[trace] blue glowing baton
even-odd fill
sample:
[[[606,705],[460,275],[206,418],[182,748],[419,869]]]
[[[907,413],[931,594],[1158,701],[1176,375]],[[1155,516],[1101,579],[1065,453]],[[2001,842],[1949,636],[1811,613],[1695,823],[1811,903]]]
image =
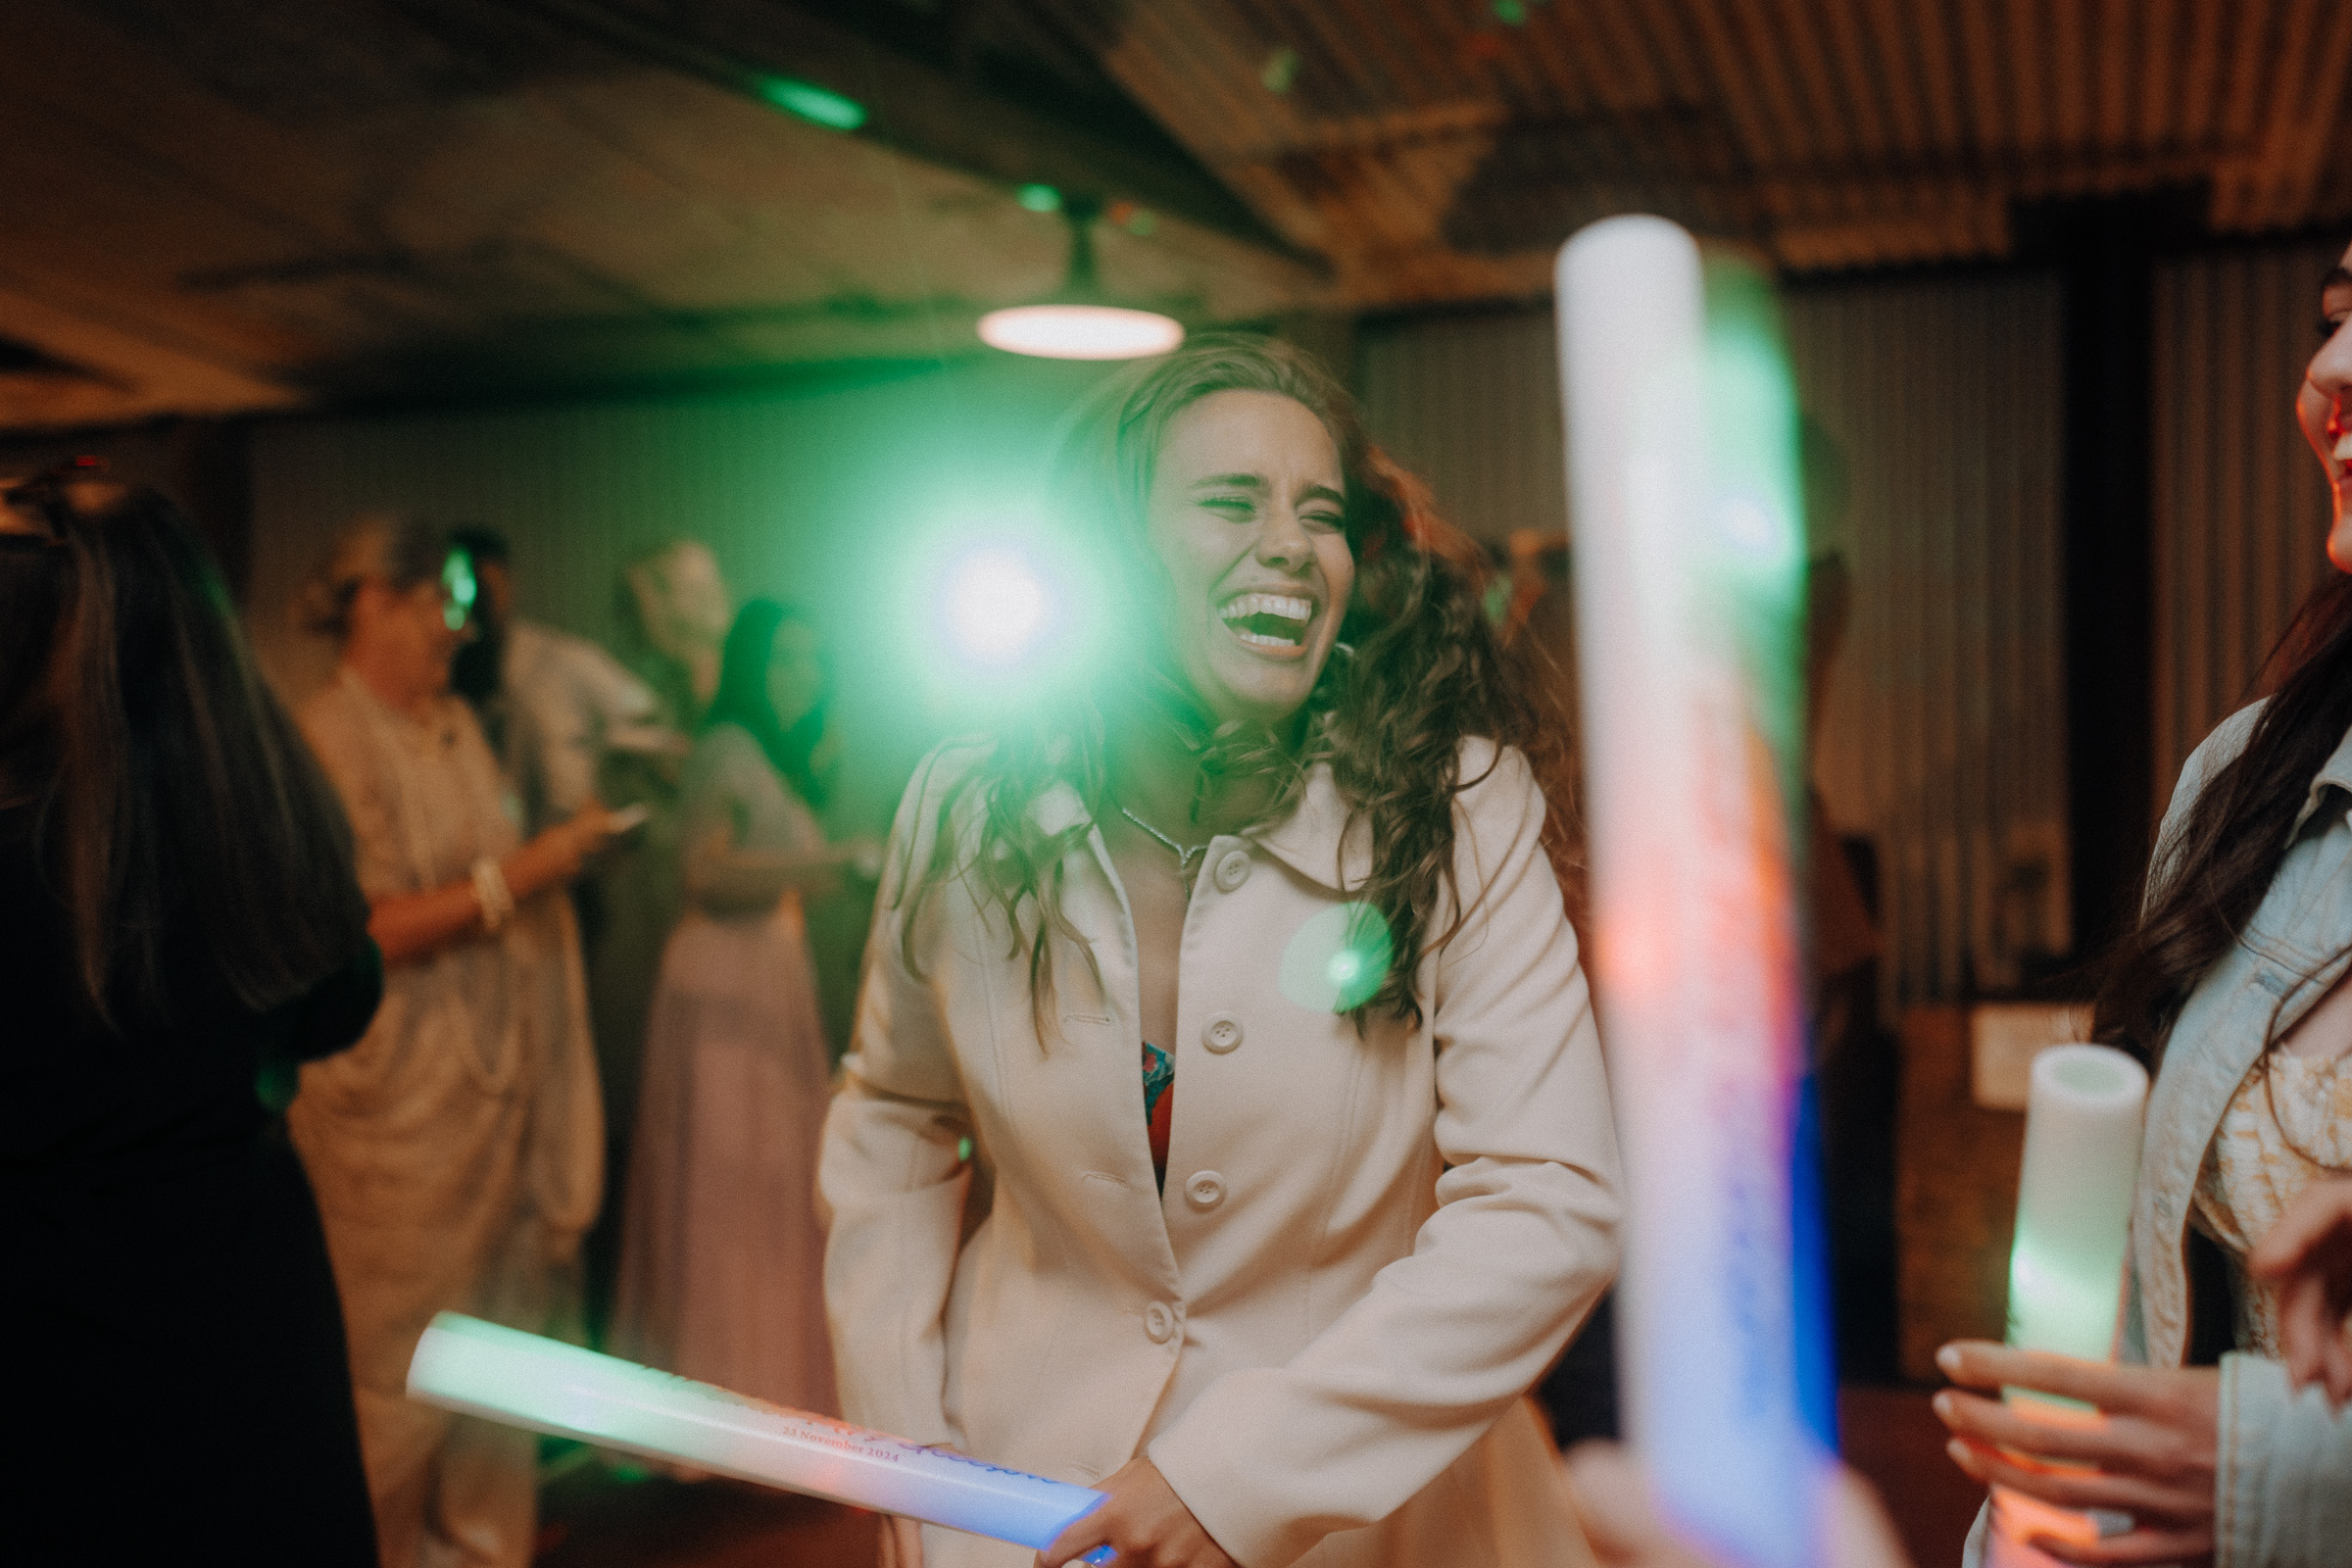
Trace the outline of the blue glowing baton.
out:
[[[921,1446],[829,1418],[793,1410],[552,1340],[445,1311],[425,1330],[411,1363],[407,1392],[414,1400],[490,1420],[954,1529],[1044,1550],[1069,1526],[1103,1502],[1105,1494]],[[1112,1562],[1112,1548],[1103,1545],[1078,1560],[1092,1564]]]

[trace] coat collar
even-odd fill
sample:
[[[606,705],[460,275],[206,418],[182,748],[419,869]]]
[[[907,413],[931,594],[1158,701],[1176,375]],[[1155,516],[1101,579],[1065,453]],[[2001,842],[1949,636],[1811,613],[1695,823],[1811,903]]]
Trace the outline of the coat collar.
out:
[[[2329,788],[2352,794],[2352,730],[2348,730],[2335,749],[2314,776],[2304,803],[2295,819],[2289,834],[2290,842],[2321,808]]]
[[[1320,760],[1310,768],[1297,808],[1283,821],[1248,835],[1260,847],[1291,869],[1319,886],[1343,895],[1364,886],[1371,877],[1370,821],[1354,812],[1338,789],[1330,763]]]
[[[1365,884],[1371,875],[1370,825],[1362,816],[1352,818],[1328,762],[1318,762],[1310,768],[1297,808],[1281,822],[1243,835],[1282,863],[1314,884],[1343,895]],[[1041,831],[1052,835],[1090,819],[1075,787],[1058,779],[1033,801],[1028,814]]]

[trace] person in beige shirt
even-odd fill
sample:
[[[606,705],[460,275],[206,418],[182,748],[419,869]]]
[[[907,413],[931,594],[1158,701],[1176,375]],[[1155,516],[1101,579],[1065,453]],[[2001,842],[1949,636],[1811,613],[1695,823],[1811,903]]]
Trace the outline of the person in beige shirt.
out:
[[[1520,746],[1540,739],[1467,578],[1430,550],[1431,523],[1397,503],[1344,394],[1295,350],[1256,340],[1209,337],[1123,373],[1083,411],[1057,469],[1058,506],[1108,637],[1060,683],[1039,675],[991,737],[945,747],[922,767],[899,810],[846,1078],[826,1124],[819,1190],[831,1212],[825,1282],[845,1414],[854,1421],[1108,1494],[1045,1553],[890,1520],[884,1554],[903,1568],[1054,1568],[1107,1543],[1123,1568],[1459,1568],[1590,1563],[1547,1441],[1525,1396],[1615,1271],[1618,1162],[1597,1036],[1550,852],[1565,834]]]

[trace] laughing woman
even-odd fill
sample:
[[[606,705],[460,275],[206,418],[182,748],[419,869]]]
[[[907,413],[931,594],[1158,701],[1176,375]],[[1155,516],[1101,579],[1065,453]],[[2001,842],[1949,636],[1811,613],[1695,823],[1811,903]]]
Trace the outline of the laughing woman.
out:
[[[851,1419],[1109,1493],[1043,1557],[1053,1568],[1107,1542],[1125,1568],[1546,1565],[1587,1562],[1526,1393],[1580,1321],[1615,1268],[1616,1155],[1589,994],[1546,846],[1561,835],[1526,757],[1551,741],[1503,664],[1470,580],[1426,548],[1339,388],[1276,343],[1211,338],[1125,373],[1085,411],[1059,464],[1060,499],[1132,640],[1025,721],[935,754],[901,805],[847,1079],[827,1124],[820,1187],[833,1212],[826,1284],[844,1401]],[[899,1565],[1026,1565],[1029,1551],[892,1520],[885,1543]]]
[[[2296,396],[2297,413],[2336,499],[2326,552],[2336,572],[2310,596],[2274,659],[2270,694],[2225,720],[2189,758],[2162,827],[2142,915],[2113,956],[2094,1020],[2095,1037],[2134,1049],[2159,1065],[2148,1102],[2132,1219],[2119,1366],[1961,1342],[1938,1356],[1955,1382],[1987,1393],[1938,1395],[1936,1411],[1954,1432],[1953,1456],[1970,1475],[2067,1507],[2108,1509],[2130,1527],[2095,1542],[2051,1544],[2064,1562],[2215,1565],[2219,1568],[2344,1568],[2352,1563],[2352,1414],[2289,1381],[2287,1321],[2319,1309],[2262,1273],[2263,1240],[2310,1188],[2352,1165],[2352,248],[2322,280],[2319,345]],[[2099,1405],[2109,1418],[2093,1430],[2027,1421],[1991,1392],[2021,1385]],[[1968,1562],[1985,1554],[1989,1519],[1980,1519]]]

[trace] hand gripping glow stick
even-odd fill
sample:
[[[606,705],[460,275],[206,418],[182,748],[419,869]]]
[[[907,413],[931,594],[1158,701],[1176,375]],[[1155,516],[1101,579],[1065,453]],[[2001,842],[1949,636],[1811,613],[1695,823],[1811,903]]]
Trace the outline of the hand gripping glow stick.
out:
[[[436,1406],[837,1501],[1044,1549],[1067,1527],[1105,1500],[1102,1493],[932,1449],[824,1417],[788,1409],[562,1343],[445,1311],[427,1328],[411,1362],[409,1396]],[[1091,1564],[1114,1560],[1105,1545],[1078,1559]]]
[[[1586,227],[1559,254],[1557,286],[1593,867],[1593,967],[1629,1180],[1623,1360],[1631,1431],[1667,1517],[1740,1568],[1812,1568],[1825,1447],[1809,1412],[1807,1375],[1824,1371],[1819,1281],[1796,1266],[1796,1182],[1798,1092],[1806,1058],[1791,861],[1801,751],[1800,638],[1805,559],[1795,478],[1795,404],[1770,290],[1753,272],[1703,267],[1690,235],[1661,219],[1627,216]]]
[[[2111,1048],[2074,1043],[2045,1050],[2034,1058],[2010,1277],[2008,1343],[2096,1361],[2110,1358],[2122,1300],[2130,1214],[2137,1173],[2148,1075],[2136,1060]],[[1995,1488],[1991,1559],[1996,1568],[2055,1565],[2056,1559],[2026,1544],[2041,1534],[2085,1544],[2116,1532],[2121,1515],[2061,1509],[2004,1488]],[[2103,1419],[2095,1410],[2034,1391],[2011,1390],[2007,1397],[2034,1419],[2057,1425],[2096,1424]]]

